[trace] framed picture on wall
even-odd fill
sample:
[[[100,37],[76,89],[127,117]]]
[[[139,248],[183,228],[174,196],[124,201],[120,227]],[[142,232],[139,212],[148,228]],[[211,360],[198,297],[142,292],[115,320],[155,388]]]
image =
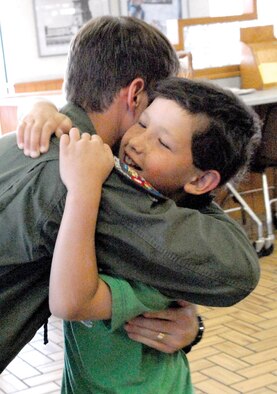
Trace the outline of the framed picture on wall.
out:
[[[143,20],[148,23],[156,27],[161,30],[164,34],[168,35],[168,25],[170,20],[176,20],[182,18],[182,0],[121,0],[121,9],[123,14],[133,16]]]
[[[65,55],[68,51],[71,39],[83,24],[93,17],[111,13],[110,6],[110,0],[93,0],[92,2],[89,0],[33,0],[39,55],[42,56],[48,56]]]
[[[172,4],[172,0],[144,0],[144,3],[149,4]]]

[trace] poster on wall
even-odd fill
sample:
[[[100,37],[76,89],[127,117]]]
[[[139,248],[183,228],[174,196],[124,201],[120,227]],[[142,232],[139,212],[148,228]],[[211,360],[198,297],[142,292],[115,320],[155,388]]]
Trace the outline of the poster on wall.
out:
[[[68,53],[70,41],[83,24],[93,17],[110,14],[110,0],[33,0],[38,44],[39,56],[49,56],[64,55]]]
[[[124,14],[124,9],[128,15],[133,16],[142,20],[156,27],[160,30],[165,34],[168,35],[168,25],[170,20],[182,19],[182,0],[121,0],[121,8]]]
[[[172,4],[172,0],[144,0],[144,3],[153,4]]]

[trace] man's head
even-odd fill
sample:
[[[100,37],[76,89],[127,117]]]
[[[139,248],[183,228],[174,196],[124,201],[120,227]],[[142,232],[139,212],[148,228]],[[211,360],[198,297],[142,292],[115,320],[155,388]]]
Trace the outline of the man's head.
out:
[[[175,51],[168,40],[160,31],[140,20],[130,17],[119,17],[105,16],[90,20],[80,30],[72,41],[69,53],[67,69],[65,80],[65,90],[67,100],[81,106],[88,112],[102,112],[108,109],[121,89],[130,85],[133,80],[140,78],[143,82],[143,90],[150,92],[155,86],[157,81],[179,73],[179,62]]]
[[[178,78],[170,78],[158,84],[153,95],[154,100],[151,104],[141,115],[138,123],[131,128],[123,137],[120,152],[120,158],[128,164],[136,168],[139,173],[143,177],[159,190],[172,197],[174,192],[184,190],[188,193],[198,195],[207,193],[219,186],[223,185],[240,172],[249,164],[253,151],[260,139],[260,123],[256,114],[231,92],[224,90],[214,84]]]

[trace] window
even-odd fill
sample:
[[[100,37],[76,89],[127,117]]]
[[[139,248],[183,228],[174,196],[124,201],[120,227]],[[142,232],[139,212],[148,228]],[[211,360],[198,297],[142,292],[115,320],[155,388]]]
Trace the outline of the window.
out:
[[[5,61],[4,50],[2,37],[1,22],[0,25],[0,95],[3,96],[7,94],[8,92],[8,83],[6,66]]]

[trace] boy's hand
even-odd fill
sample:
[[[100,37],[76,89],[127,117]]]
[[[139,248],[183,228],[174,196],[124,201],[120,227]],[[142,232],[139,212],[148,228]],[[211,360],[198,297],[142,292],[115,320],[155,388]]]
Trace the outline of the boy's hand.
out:
[[[17,143],[19,148],[24,150],[24,154],[34,158],[39,157],[40,153],[48,152],[51,135],[55,133],[58,138],[64,133],[68,133],[72,126],[72,122],[66,115],[59,113],[56,107],[51,102],[41,101],[34,104],[30,112],[22,118],[17,128]]]
[[[97,188],[101,188],[103,183],[110,173],[114,165],[114,160],[112,152],[109,146],[103,143],[102,139],[98,136],[84,133],[80,136],[79,130],[73,127],[70,131],[69,135],[62,135],[60,143],[60,173],[63,181],[68,190],[72,194],[80,195],[91,197]]]
[[[186,346],[190,345],[197,336],[198,328],[197,311],[195,305],[189,303],[185,301],[178,301],[180,307],[174,308],[169,308],[163,311],[148,313],[142,316],[133,319],[129,322],[125,324],[125,329],[130,339],[137,341],[155,349],[167,353],[173,353],[181,349]]]

